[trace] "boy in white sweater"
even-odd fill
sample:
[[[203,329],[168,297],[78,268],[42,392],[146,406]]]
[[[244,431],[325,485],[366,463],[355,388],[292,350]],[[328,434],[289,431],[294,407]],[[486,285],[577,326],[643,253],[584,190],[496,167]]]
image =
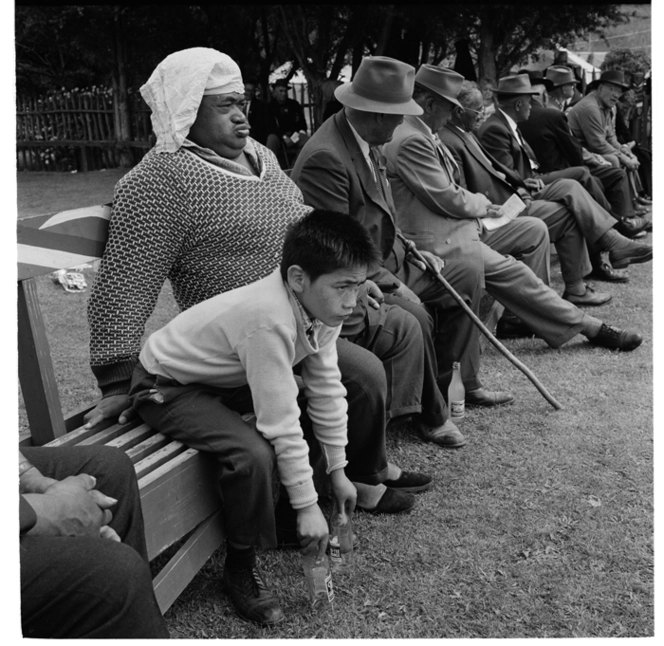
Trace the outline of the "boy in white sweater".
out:
[[[186,310],[147,339],[132,380],[131,401],[142,418],[159,431],[197,449],[215,453],[228,537],[224,580],[239,616],[268,626],[283,619],[283,612],[257,567],[254,547],[275,548],[274,503],[277,484],[275,469],[297,514],[297,530],[303,552],[324,554],[328,541],[327,523],[318,505],[307,448],[299,418],[306,414],[325,457],[334,499],[352,514],[356,501],[356,490],[344,472],[347,437],[347,403],[337,364],[336,341],[343,323],[355,307],[357,295],[368,270],[378,262],[377,252],[365,229],[349,216],[315,210],[289,227],[284,244],[281,267],[260,281],[219,295]],[[292,369],[297,365],[304,386],[301,394]],[[255,411],[255,427],[240,416]],[[306,403],[301,412],[297,399],[302,396]]]

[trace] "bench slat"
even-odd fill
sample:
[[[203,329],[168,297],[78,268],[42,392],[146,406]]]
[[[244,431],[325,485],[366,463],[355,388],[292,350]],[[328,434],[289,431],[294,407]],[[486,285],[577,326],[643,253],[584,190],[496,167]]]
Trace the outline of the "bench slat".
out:
[[[196,527],[204,520],[221,507],[220,499],[216,486],[216,462],[211,455],[205,455],[193,449],[188,449],[139,480],[149,558],[152,559]]]

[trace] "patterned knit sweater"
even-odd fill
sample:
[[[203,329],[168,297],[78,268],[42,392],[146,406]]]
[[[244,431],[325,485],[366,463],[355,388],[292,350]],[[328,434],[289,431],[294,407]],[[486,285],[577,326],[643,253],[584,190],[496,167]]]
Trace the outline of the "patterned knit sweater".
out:
[[[283,172],[273,154],[266,148],[251,140],[246,149],[255,153],[255,159],[260,168],[260,176],[238,174],[209,162],[184,147],[172,154],[151,152],[118,183],[115,192],[108,241],[88,306],[91,366],[104,397],[128,392],[132,373],[137,360],[147,320],[153,311],[164,281],[170,279],[178,306],[183,310],[223,292],[246,285],[270,274],[279,264],[283,237],[288,224],[309,212],[312,208],[304,205],[300,190]]]

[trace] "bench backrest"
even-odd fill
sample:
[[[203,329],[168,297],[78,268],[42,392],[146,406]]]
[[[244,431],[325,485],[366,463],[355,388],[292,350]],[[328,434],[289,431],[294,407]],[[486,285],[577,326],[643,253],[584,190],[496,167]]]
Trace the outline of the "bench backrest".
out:
[[[19,376],[32,436],[23,435],[20,439],[21,443],[44,444],[81,425],[83,415],[89,407],[76,411],[66,419],[63,415],[43,318],[37,296],[35,278],[60,269],[69,269],[102,257],[107,238],[111,207],[107,204],[46,215],[35,216],[19,219],[17,223],[18,327]]]

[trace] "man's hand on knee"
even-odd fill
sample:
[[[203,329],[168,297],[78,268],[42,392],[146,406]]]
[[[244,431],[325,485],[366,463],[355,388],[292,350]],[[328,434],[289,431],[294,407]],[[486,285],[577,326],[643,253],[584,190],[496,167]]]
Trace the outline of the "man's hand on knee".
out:
[[[85,423],[85,428],[89,429],[95,427],[102,421],[106,419],[112,419],[117,417],[120,424],[125,424],[137,415],[131,406],[129,397],[124,394],[104,397],[93,410],[89,411],[84,417]]]

